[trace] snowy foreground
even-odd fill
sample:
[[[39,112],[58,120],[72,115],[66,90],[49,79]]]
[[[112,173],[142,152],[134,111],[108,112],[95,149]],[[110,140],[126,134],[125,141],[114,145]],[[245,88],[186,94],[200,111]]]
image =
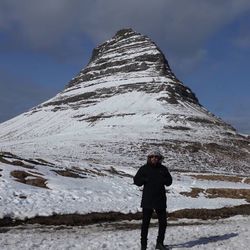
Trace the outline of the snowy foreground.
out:
[[[132,177],[135,173],[137,169],[129,168],[113,168],[112,171],[116,171],[115,175],[108,172],[112,170],[106,166],[100,173],[106,176],[78,178],[64,177],[53,171],[59,168],[41,165],[35,165],[35,169],[27,169],[28,164],[24,161],[26,167],[0,163],[1,174],[0,181],[0,218],[9,217],[16,219],[20,219],[31,218],[37,216],[49,216],[53,214],[68,214],[72,213],[85,214],[93,212],[97,212],[101,213],[106,212],[136,213],[140,209],[141,193],[141,189],[134,185]],[[250,183],[245,183],[244,178],[239,182],[200,180],[191,175],[191,173],[172,173],[174,181],[172,186],[168,190],[168,211],[170,212],[187,208],[204,208],[211,209],[220,208],[228,206],[235,206],[248,203],[243,195],[232,198],[220,197],[215,197],[211,198],[202,192],[195,198],[184,195],[181,192],[191,192],[192,189],[199,188],[207,189],[211,188],[237,190],[241,189],[250,190]],[[26,176],[26,179],[34,179],[38,177],[43,177],[46,181],[47,189],[21,183],[12,176],[13,171],[22,171],[32,176]],[[123,176],[126,174],[131,176],[130,177]],[[96,169],[92,167],[90,170]]]
[[[117,250],[135,250],[140,249],[139,239],[140,235],[139,224],[137,229],[129,229],[125,227],[124,229],[117,229],[117,226],[113,225],[98,224],[84,227],[54,227],[28,226],[21,226],[13,228],[1,228],[0,233],[1,233],[0,244],[2,250],[9,250],[22,249],[29,250],[38,249],[55,250],[70,249],[93,250],[98,249]],[[170,221],[167,229],[165,243],[176,249],[216,249],[220,250],[227,249],[233,250],[238,249],[244,250],[249,249],[250,241],[250,216],[245,217],[241,216],[237,216],[226,219],[215,221],[210,220],[206,221],[197,221],[183,220],[176,222]],[[157,233],[157,227],[152,227],[149,231],[149,250],[155,249],[155,240]],[[200,225],[192,225],[192,223],[200,223]],[[122,222],[128,225],[130,222]]]
[[[4,155],[1,159],[0,166],[0,218],[8,217],[14,219],[22,219],[35,217],[40,215],[47,216],[54,214],[66,214],[70,213],[85,214],[93,212],[103,213],[112,211],[126,214],[130,212],[135,213],[140,211],[141,189],[134,185],[132,177],[136,173],[136,168],[117,166],[98,166],[98,164],[84,165],[76,164],[77,168],[66,162],[62,164],[45,164],[40,160],[35,162]],[[126,250],[140,249],[140,221],[104,223],[79,227],[28,225],[13,227],[0,227],[0,249],[7,249],[11,250],[20,249],[28,250],[39,249],[72,249],[93,250],[102,249],[111,250],[115,249]],[[248,204],[250,185],[248,176],[233,176],[211,173],[173,172],[172,173],[174,181],[172,186],[167,189],[168,205],[168,212],[177,211],[181,209],[190,208],[194,209],[201,208],[213,209]],[[190,220],[184,219],[176,221],[169,221],[169,226],[167,230],[165,243],[176,249],[249,249],[250,241],[250,216],[236,216],[227,219],[215,220]],[[157,227],[151,227],[149,238],[149,249],[154,249],[157,232]],[[36,180],[41,177],[45,180],[46,188],[32,185],[30,180]],[[77,179],[59,174],[63,170],[67,170],[78,175]],[[210,189],[221,191],[211,196]],[[192,191],[198,190],[197,194],[191,197]],[[19,176],[12,173],[19,173]],[[22,175],[26,176],[22,180]]]

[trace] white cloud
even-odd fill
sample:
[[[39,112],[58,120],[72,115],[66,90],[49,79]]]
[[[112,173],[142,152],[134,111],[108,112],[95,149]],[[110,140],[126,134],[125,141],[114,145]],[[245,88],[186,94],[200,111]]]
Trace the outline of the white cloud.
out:
[[[15,46],[21,43],[33,49],[46,51],[52,54],[56,47],[65,50],[65,46],[75,46],[75,44],[70,44],[72,35],[76,39],[83,39],[87,36],[96,43],[101,43],[108,39],[119,29],[126,27],[131,27],[140,32],[149,35],[160,47],[165,52],[171,51],[175,58],[183,62],[181,64],[191,64],[204,57],[203,43],[215,33],[241,15],[250,10],[250,0],[209,0],[135,0],[83,0],[74,0],[70,1],[66,0],[48,0],[38,1],[25,0],[21,1],[17,0],[2,0],[0,3],[0,28],[11,33],[15,40]]]

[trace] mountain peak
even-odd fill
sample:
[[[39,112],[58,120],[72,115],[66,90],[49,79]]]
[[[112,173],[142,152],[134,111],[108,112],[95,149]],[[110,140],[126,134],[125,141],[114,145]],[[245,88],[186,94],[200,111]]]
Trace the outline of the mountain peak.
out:
[[[122,28],[124,29],[120,29],[120,30],[116,32],[115,37],[119,37],[119,36],[123,37],[129,34],[139,34],[131,28]]]
[[[66,89],[77,86],[89,86],[89,82],[93,85],[97,84],[101,87],[100,82],[106,82],[110,77],[117,79],[117,86],[132,84],[134,88],[142,88],[149,89],[146,91],[157,91],[157,92],[166,90],[168,93],[168,101],[172,103],[178,103],[177,96],[182,99],[194,103],[199,104],[198,100],[192,91],[178,80],[172,71],[167,60],[162,52],[150,38],[137,32],[130,28],[120,30],[109,40],[100,45],[93,50],[91,59],[86,67],[80,71],[80,73],[70,81],[66,87]]]
[[[136,32],[132,28],[119,30],[112,38],[95,48],[92,53],[92,56],[86,68],[81,71],[79,75],[70,82],[67,87],[73,86],[77,84],[81,81],[90,80],[106,76],[112,74],[137,72],[148,71],[150,75],[154,72],[153,76],[166,76],[173,80],[177,81],[176,77],[174,76],[164,55],[156,45],[148,37]],[[100,71],[95,74],[92,71]],[[113,70],[115,66],[118,70]]]

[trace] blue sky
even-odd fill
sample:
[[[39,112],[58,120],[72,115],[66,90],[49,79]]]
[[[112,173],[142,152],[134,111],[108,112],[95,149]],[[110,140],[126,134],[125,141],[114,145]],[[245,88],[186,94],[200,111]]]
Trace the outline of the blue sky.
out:
[[[150,37],[160,48],[164,53],[173,71],[180,80],[194,91],[201,104],[213,113],[232,125],[240,132],[250,134],[250,80],[249,71],[250,45],[250,0],[127,0],[71,0],[45,0],[41,1],[33,0],[0,0],[0,122],[7,120],[50,98],[64,88],[69,81],[85,66],[89,59],[93,48],[111,37],[121,28],[130,27],[137,31]]]

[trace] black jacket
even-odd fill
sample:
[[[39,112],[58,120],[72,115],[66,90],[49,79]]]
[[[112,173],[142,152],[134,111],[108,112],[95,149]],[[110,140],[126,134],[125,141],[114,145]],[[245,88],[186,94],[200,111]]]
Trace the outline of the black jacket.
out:
[[[172,183],[172,178],[167,168],[164,166],[160,164],[156,166],[153,166],[147,163],[140,168],[134,177],[134,182],[137,186],[141,186],[144,185],[142,198],[141,207],[146,208],[162,209],[166,208],[166,196],[165,185],[169,187]]]

